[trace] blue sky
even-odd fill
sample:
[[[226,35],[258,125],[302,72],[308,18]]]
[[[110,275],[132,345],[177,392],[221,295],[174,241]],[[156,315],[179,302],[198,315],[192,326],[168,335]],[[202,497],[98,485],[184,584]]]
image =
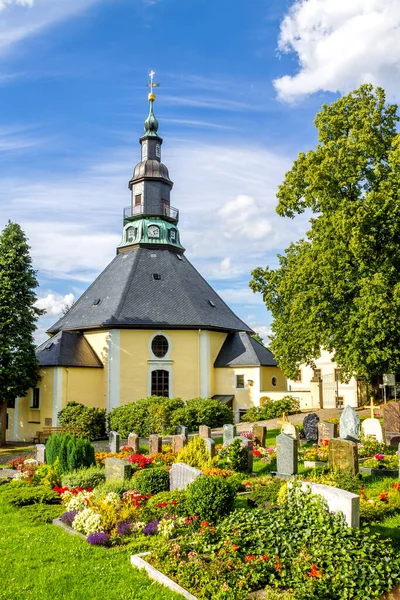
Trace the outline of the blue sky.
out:
[[[63,303],[79,296],[113,257],[121,235],[123,207],[129,204],[128,182],[140,155],[138,141],[148,109],[146,84],[151,68],[160,84],[155,109],[163,139],[163,159],[175,184],[170,202],[181,211],[180,230],[188,258],[241,317],[266,338],[271,321],[260,297],[248,289],[251,268],[276,264],[276,255],[306,232],[306,218],[282,219],[275,214],[277,188],[298,152],[312,148],[317,140],[312,120],[323,102],[327,102],[367,81],[385,86],[391,100],[399,97],[400,50],[397,38],[400,10],[397,0],[296,0],[233,0],[0,0],[0,228],[10,219],[21,224],[29,238],[39,281],[39,304],[49,312],[39,322],[38,340],[43,339],[45,329],[59,316]]]

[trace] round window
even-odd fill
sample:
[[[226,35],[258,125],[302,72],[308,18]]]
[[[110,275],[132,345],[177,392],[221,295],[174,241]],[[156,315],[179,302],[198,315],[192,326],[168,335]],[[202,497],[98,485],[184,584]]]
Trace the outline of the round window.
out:
[[[151,344],[152,351],[155,356],[159,358],[163,358],[167,353],[169,348],[169,345],[167,340],[165,336],[161,335],[156,335],[152,341],[152,346]]]
[[[271,378],[271,382],[273,387],[276,387],[278,382],[277,377],[276,378],[275,376]]]

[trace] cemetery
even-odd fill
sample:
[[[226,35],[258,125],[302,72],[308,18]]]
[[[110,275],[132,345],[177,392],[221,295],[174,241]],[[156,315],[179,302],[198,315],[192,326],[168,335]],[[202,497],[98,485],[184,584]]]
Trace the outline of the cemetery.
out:
[[[220,434],[205,424],[196,428],[180,425],[172,436],[152,433],[144,437],[133,431],[110,431],[107,448],[97,452],[89,440],[81,436],[59,432],[51,435],[45,445],[37,443],[33,458],[15,457],[0,470],[0,503],[5,512],[30,513],[34,523],[44,523],[61,537],[59,543],[73,544],[88,556],[88,569],[95,572],[98,553],[106,553],[105,564],[124,569],[126,583],[137,568],[145,569],[151,579],[165,585],[162,598],[190,598],[247,600],[254,597],[278,600],[334,598],[383,598],[400,584],[400,501],[399,446],[392,443],[400,435],[399,404],[394,402],[383,406],[383,418],[376,418],[371,401],[371,416],[361,422],[357,412],[349,406],[344,409],[338,422],[322,421],[316,413],[305,414],[302,425],[294,426],[283,412],[278,428],[272,429],[261,423],[250,424],[246,432],[239,434],[235,425],[225,423]]]

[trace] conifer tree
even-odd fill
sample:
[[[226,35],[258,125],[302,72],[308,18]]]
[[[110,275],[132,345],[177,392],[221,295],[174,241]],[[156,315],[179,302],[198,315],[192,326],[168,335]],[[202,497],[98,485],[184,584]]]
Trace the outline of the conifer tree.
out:
[[[19,225],[9,221],[0,238],[0,446],[5,445],[6,437],[6,425],[7,403],[12,401],[16,398],[25,396],[29,388],[34,387],[39,379],[39,369],[35,351],[34,334],[37,317],[43,312],[34,306],[36,299],[35,289],[37,285],[36,273],[33,269],[26,237]]]

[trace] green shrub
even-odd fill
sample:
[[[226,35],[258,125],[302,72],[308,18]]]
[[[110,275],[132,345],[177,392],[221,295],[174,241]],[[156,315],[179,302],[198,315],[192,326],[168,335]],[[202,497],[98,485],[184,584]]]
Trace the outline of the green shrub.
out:
[[[133,431],[142,437],[147,437],[152,434],[168,434],[175,433],[175,428],[171,423],[171,416],[174,411],[184,406],[184,402],[179,398],[170,398],[155,396],[147,397],[115,408],[108,414],[109,428],[112,430],[118,431],[122,438],[128,437],[129,433]]]
[[[247,448],[243,446],[240,439],[235,439],[231,444],[220,451],[218,458],[218,467],[232,470],[238,472],[246,472],[248,469],[248,455]]]
[[[284,411],[286,415],[293,414],[300,412],[300,405],[299,400],[288,395],[277,401],[268,400],[260,407],[252,407],[242,416],[242,421],[251,422],[262,420],[267,420],[280,417]]]
[[[19,485],[14,483],[11,483],[6,485],[7,489],[2,489],[1,494],[2,500],[16,506],[23,506],[33,504],[52,504],[59,503],[59,495],[48,488],[44,486]]]
[[[82,467],[89,467],[96,464],[95,459],[94,447],[89,441],[81,437],[74,437],[69,434],[52,434],[48,440],[46,446],[46,458],[48,464],[53,465],[58,458],[59,464],[59,469],[61,474],[78,469]]]
[[[321,472],[317,470],[314,470],[307,474],[307,480],[311,482],[318,483],[342,489],[359,495],[361,486],[362,484],[359,476],[353,475],[348,471],[328,470]]]
[[[200,469],[211,468],[213,463],[212,462],[211,456],[207,449],[203,438],[196,436],[190,440],[177,456],[176,462],[182,462],[190,466]]]
[[[185,490],[175,490],[171,491],[160,492],[149,499],[141,517],[144,520],[148,521],[156,519],[159,520],[165,515],[170,516],[186,516],[188,515]]]
[[[268,477],[270,478],[262,478],[259,484],[252,491],[249,497],[250,502],[254,505],[261,507],[267,508],[271,504],[276,504],[280,490],[284,482],[276,478]]]
[[[45,464],[40,465],[36,470],[34,474],[33,481],[34,485],[46,485],[52,489],[55,485],[59,485],[61,482],[61,473],[59,465],[59,461],[60,460],[56,459],[53,465]]]
[[[235,493],[231,485],[225,480],[219,477],[205,476],[200,476],[193,483],[189,485],[186,491],[187,501],[187,506],[189,513],[197,516],[202,520],[210,521],[214,523],[218,522],[222,518],[234,509]]]
[[[169,474],[164,468],[149,468],[138,471],[133,479],[135,488],[142,494],[150,494],[154,495],[164,491],[169,491]]]
[[[103,468],[96,466],[91,466],[93,467],[79,469],[66,474],[62,478],[62,486],[71,488],[75,487],[90,488],[95,488],[105,482],[105,471]]]
[[[22,512],[22,517],[27,517],[31,522],[43,524],[51,524],[53,520],[58,518],[65,512],[65,508],[60,505],[40,504],[24,505],[20,509]]]
[[[186,401],[185,406],[174,411],[171,417],[171,425],[176,428],[180,425],[184,425],[189,428],[189,431],[194,431],[198,429],[200,425],[205,425],[212,428],[220,427],[225,424],[233,424],[233,413],[232,409],[222,404],[217,399],[203,398],[194,398]]]
[[[226,480],[232,487],[235,493],[236,493],[240,491],[245,491],[246,487],[243,485],[243,482],[248,480],[249,476],[248,474],[238,472],[233,474],[226,478]]]
[[[70,401],[58,414],[59,422],[60,426],[67,427],[79,427],[81,430],[81,435],[90,440],[104,439],[106,436],[106,410],[93,407],[87,407],[82,404],[72,401]]]
[[[96,497],[99,497],[110,492],[114,492],[118,494],[122,498],[123,494],[127,491],[136,489],[136,483],[129,479],[125,479],[118,481],[106,481],[97,486],[94,491]]]

